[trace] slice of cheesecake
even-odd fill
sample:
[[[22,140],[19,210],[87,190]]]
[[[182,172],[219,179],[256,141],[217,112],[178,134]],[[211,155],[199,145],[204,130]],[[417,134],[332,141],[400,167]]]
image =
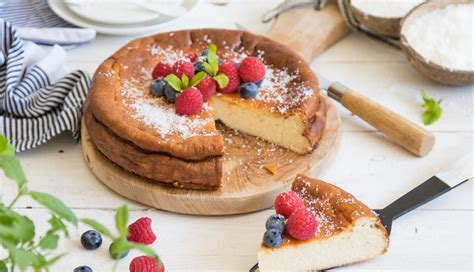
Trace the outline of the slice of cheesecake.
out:
[[[292,190],[300,196],[306,206],[315,214],[318,225],[314,237],[304,241],[298,241],[285,233],[280,247],[270,248],[263,243],[258,253],[258,259],[260,271],[301,271],[326,269],[363,261],[382,255],[386,252],[389,244],[388,234],[373,211],[350,194],[335,186],[319,180],[299,175],[292,184]]]

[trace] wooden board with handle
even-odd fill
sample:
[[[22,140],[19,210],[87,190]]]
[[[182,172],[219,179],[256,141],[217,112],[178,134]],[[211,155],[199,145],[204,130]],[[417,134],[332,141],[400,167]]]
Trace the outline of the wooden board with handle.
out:
[[[296,8],[287,11],[279,15],[275,20],[269,32],[266,36],[284,44],[296,51],[308,62],[338,41],[350,33],[350,29],[347,25],[343,17],[340,13],[336,1],[328,1],[327,5],[322,10],[316,10],[311,6]]]

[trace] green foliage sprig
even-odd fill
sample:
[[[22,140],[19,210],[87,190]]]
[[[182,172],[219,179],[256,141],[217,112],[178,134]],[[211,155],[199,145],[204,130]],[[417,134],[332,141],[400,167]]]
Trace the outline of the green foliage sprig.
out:
[[[429,97],[423,89],[421,94],[424,101],[423,107],[424,111],[422,115],[422,120],[425,125],[430,125],[437,121],[441,116],[443,112],[441,105],[442,99],[441,99],[437,101],[433,98]]]
[[[60,259],[66,255],[65,253],[54,254],[61,236],[69,238],[68,225],[78,226],[78,221],[88,225],[113,241],[112,254],[119,256],[131,249],[136,249],[154,258],[161,265],[160,258],[154,250],[142,244],[133,243],[127,241],[128,230],[127,226],[128,218],[128,209],[126,205],[119,207],[116,211],[115,219],[118,235],[114,236],[110,230],[95,220],[84,218],[79,220],[73,212],[60,199],[48,194],[29,190],[27,186],[27,180],[20,163],[15,156],[15,150],[4,136],[0,134],[0,168],[8,178],[15,182],[17,186],[17,194],[7,206],[0,198],[0,247],[8,251],[8,256],[0,261],[0,272],[14,271],[16,267],[23,271],[29,268],[35,271],[46,271]],[[36,227],[31,219],[16,212],[12,207],[22,197],[29,197],[48,209],[51,217],[48,221],[49,228],[41,239],[36,239]]]
[[[210,75],[217,83],[221,89],[226,87],[227,86],[229,81],[228,77],[224,74],[219,74],[219,64],[217,54],[217,47],[215,44],[211,44],[208,51],[207,60],[203,62],[204,68],[206,73]]]

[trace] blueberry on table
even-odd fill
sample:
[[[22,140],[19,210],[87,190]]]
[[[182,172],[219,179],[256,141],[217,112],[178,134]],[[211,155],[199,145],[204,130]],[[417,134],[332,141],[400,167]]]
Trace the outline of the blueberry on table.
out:
[[[279,230],[275,229],[268,229],[264,234],[263,240],[266,245],[271,248],[277,247],[281,244],[282,240],[282,234]]]
[[[271,215],[267,220],[265,226],[267,230],[272,229],[276,229],[280,231],[280,233],[284,233],[285,231],[285,217],[279,214],[273,214],[275,215]]]
[[[94,250],[100,247],[102,243],[102,239],[101,234],[96,231],[92,230],[88,230],[81,235],[81,243],[85,249],[92,250]]]
[[[246,82],[248,83],[242,83],[239,88],[239,92],[241,97],[247,99],[254,98],[257,96],[258,92],[258,88],[257,84],[250,82]]]
[[[170,103],[174,103],[176,100],[176,96],[177,96],[176,92],[173,87],[169,84],[165,86],[164,93],[166,100]]]
[[[150,85],[150,90],[152,94],[158,97],[160,97],[164,95],[164,90],[165,88],[168,84],[166,80],[162,79],[158,80],[154,80]]]
[[[78,266],[80,267],[76,267],[73,271],[74,272],[93,272],[93,270],[88,266]]]

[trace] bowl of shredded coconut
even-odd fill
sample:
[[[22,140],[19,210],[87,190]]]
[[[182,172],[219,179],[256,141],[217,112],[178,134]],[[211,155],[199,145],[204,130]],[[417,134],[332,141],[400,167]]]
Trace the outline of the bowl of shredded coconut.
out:
[[[424,0],[351,0],[351,10],[356,20],[373,33],[383,36],[394,38],[399,38],[400,32],[400,23],[403,17],[411,11],[415,7],[426,1]]]
[[[434,1],[423,4],[414,9],[403,19],[401,27],[400,44],[402,49],[407,56],[411,64],[418,70],[425,75],[434,80],[441,83],[451,85],[466,85],[474,83],[474,35],[473,31],[474,3],[472,0],[451,0],[449,1]]]

